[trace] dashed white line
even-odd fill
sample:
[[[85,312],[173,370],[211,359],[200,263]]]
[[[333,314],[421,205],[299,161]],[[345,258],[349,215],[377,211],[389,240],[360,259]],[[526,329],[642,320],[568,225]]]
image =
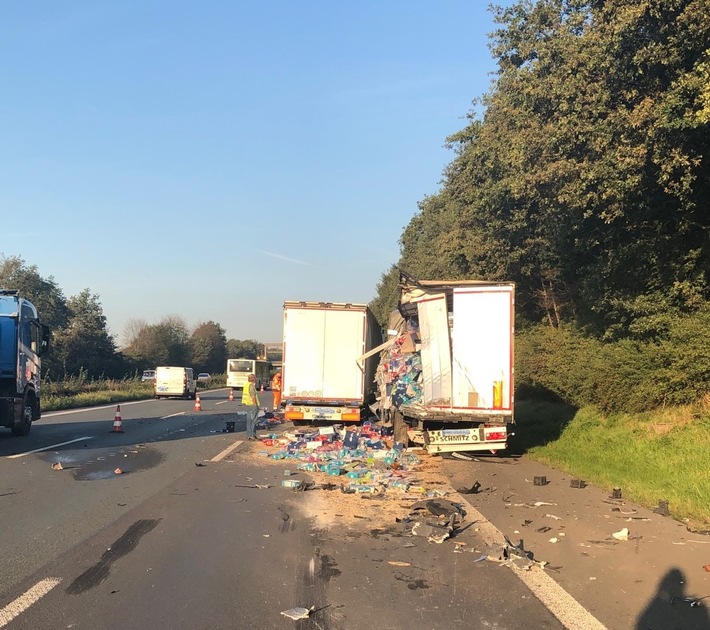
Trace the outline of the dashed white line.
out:
[[[60,578],[46,578],[36,584],[22,595],[10,603],[0,610],[0,628],[5,626],[58,585],[63,580]]]
[[[178,412],[180,413],[175,413],[170,415],[164,416],[159,419],[163,420],[166,419],[183,415],[185,415],[186,412]]]
[[[72,440],[36,449],[21,453],[11,455],[6,457],[7,459],[23,457],[27,455],[55,448],[69,444],[77,442],[82,441],[93,439],[93,436],[86,436],[78,438]]]
[[[243,440],[239,440],[227,448],[210,460],[212,462],[217,462],[222,460],[239,446],[243,443]]]
[[[42,418],[45,418],[78,413],[92,412],[105,409],[115,409],[117,405],[124,406],[156,402],[155,400],[151,399],[152,400],[132,401],[122,402],[115,404],[93,407],[84,408],[53,412],[42,412]]]

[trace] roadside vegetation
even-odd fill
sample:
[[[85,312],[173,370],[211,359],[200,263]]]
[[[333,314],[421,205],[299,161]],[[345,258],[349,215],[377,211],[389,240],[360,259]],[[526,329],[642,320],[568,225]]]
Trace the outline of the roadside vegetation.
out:
[[[99,379],[95,380],[87,379],[84,373],[74,377],[69,377],[59,382],[43,381],[42,404],[43,411],[52,411],[85,407],[124,402],[134,400],[142,400],[153,397],[153,383],[149,381],[142,381],[138,375],[121,379]],[[226,374],[216,374],[211,376],[210,381],[197,381],[198,393],[205,390],[222,388],[226,386]]]

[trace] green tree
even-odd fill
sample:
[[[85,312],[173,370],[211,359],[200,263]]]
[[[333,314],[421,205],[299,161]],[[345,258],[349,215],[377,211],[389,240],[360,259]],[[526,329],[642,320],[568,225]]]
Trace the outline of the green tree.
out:
[[[255,359],[260,355],[263,348],[263,344],[255,340],[241,340],[231,339],[227,341],[227,352],[228,358],[242,358]]]
[[[18,257],[6,257],[0,253],[0,288],[18,290],[21,297],[28,299],[37,307],[41,321],[49,326],[51,330],[61,329],[67,325],[70,316],[66,298],[52,276],[45,278],[40,275],[36,265],[28,266],[24,260]]]
[[[191,362],[194,368],[199,372],[221,373],[225,371],[227,352],[226,332],[221,326],[212,321],[199,324],[194,330],[190,339]]]
[[[110,377],[114,378],[125,376],[127,366],[118,352],[113,337],[108,333],[106,321],[98,296],[86,289],[79,294],[70,298],[67,304],[69,311],[69,322],[66,327],[57,331],[54,340],[56,360],[61,364],[65,375],[77,375],[84,372],[89,378]]]
[[[142,369],[168,365],[181,366],[188,366],[190,358],[190,336],[185,322],[180,316],[166,316],[157,324],[151,325],[141,321],[135,321],[131,322],[127,344],[123,351],[125,355],[131,358]]]

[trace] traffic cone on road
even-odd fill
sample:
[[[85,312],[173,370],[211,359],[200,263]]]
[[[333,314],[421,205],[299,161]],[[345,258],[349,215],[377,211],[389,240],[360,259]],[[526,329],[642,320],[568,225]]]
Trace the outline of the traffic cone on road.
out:
[[[114,420],[112,432],[120,433],[124,432],[122,425],[122,420],[120,410],[120,406],[118,404]]]
[[[228,400],[230,401],[234,401],[234,390],[232,389],[230,389],[229,396]]]
[[[194,407],[197,412],[201,411],[201,402],[199,394],[196,394],[196,398]]]

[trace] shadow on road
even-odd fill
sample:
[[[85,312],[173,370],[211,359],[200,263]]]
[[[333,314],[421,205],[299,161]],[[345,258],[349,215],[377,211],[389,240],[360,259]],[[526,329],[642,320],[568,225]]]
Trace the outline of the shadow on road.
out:
[[[699,630],[710,630],[710,620],[704,598],[698,598],[687,595],[684,591],[685,575],[680,569],[674,568],[667,572],[660,582],[656,595],[649,603],[640,616],[634,630],[660,630],[677,628]]]

